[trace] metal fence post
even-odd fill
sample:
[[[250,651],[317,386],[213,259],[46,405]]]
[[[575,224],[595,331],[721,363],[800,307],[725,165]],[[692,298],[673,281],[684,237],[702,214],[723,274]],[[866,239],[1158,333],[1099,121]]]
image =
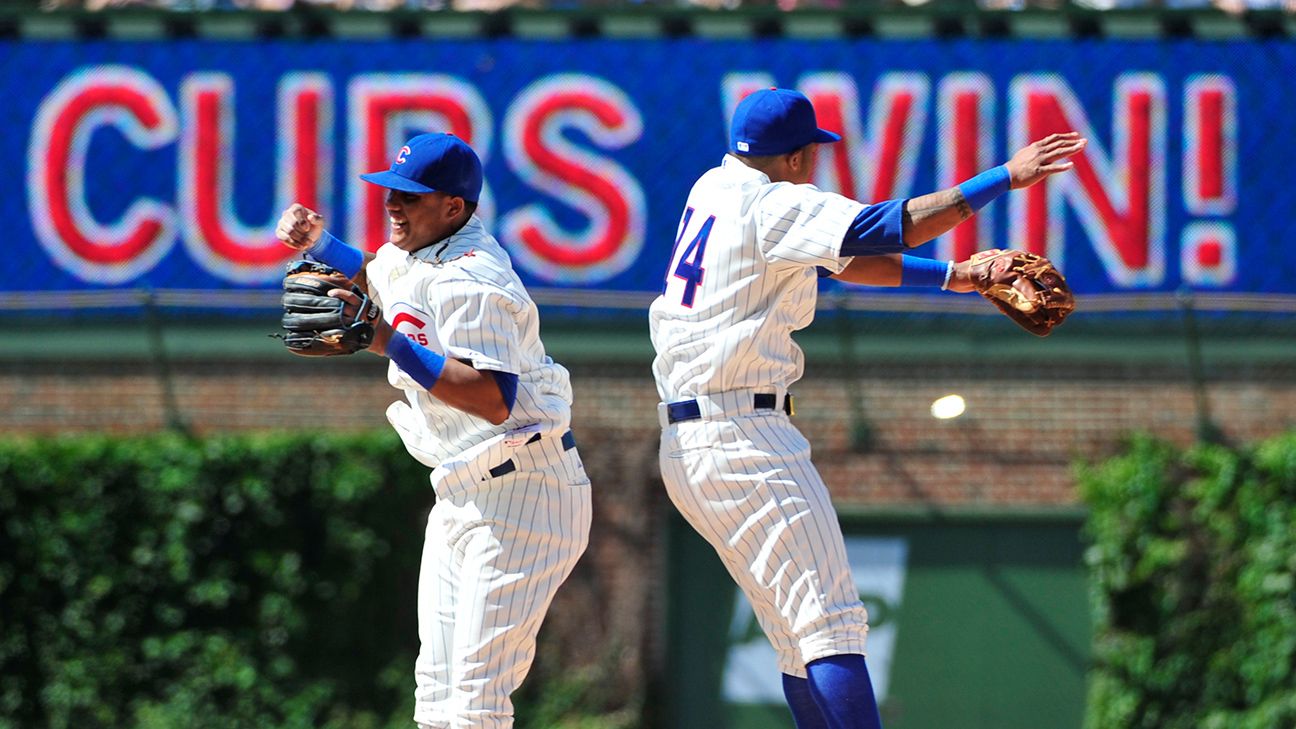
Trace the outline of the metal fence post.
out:
[[[150,288],[146,287],[140,293],[145,315],[144,321],[148,336],[151,356],[161,389],[166,428],[186,436],[192,436],[191,431],[181,414],[174,388],[173,375],[164,342],[162,321],[158,308],[156,293]]]
[[[1189,378],[1193,389],[1196,425],[1196,434],[1199,441],[1209,443],[1223,443],[1223,434],[1211,417],[1206,390],[1204,369],[1201,352],[1201,342],[1196,318],[1194,297],[1190,290],[1182,288],[1177,291],[1177,300],[1184,320],[1185,341]]]
[[[847,304],[848,293],[844,291],[837,291],[833,298],[838,328],[841,362],[845,371],[844,383],[850,416],[849,440],[852,451],[859,453],[866,453],[872,451],[875,445],[875,435],[874,430],[866,415],[863,392],[857,377],[858,363],[855,353],[855,340],[853,324],[850,320],[850,313]]]

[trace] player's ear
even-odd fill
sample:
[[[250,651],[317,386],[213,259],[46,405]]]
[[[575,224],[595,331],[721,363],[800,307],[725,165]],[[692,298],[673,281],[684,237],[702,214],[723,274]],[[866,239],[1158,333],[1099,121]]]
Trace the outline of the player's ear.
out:
[[[794,151],[788,154],[788,165],[791,170],[796,173],[804,173],[809,166],[810,162],[809,147],[805,146]]]
[[[793,173],[799,171],[800,167],[800,160],[801,150],[797,149],[784,155],[784,163],[787,169]]]
[[[464,212],[466,204],[464,198],[456,196],[449,196],[445,210],[448,220],[457,220]]]
[[[813,172],[817,158],[817,144],[811,143],[795,151],[789,155],[789,168],[792,172],[794,180],[804,183],[808,183],[812,181]]]

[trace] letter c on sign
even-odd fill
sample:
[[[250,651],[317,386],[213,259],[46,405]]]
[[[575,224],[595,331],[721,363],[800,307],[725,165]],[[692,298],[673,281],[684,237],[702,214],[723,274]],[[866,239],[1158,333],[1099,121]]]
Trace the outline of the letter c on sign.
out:
[[[94,131],[102,127],[113,127],[137,149],[150,150],[175,142],[178,135],[177,113],[163,89],[150,75],[126,66],[95,66],[74,72],[57,85],[38,107],[28,148],[29,215],[37,238],[56,264],[84,281],[107,284],[127,283],[153,267],[175,243],[175,211],[170,205],[148,197],[137,198],[116,221],[105,224],[95,219],[86,198],[86,164]],[[130,180],[129,174],[117,179]]]

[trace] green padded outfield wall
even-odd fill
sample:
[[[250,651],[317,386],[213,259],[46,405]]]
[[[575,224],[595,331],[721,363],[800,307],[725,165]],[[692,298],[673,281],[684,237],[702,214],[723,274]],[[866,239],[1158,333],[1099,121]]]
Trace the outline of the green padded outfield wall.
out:
[[[1082,725],[1091,630],[1078,514],[1007,516],[890,515],[842,519],[855,581],[871,615],[869,662],[887,729],[1078,729]],[[661,725],[679,729],[794,729],[792,718],[782,702],[781,686],[772,651],[743,599],[708,546],[677,516],[671,522],[669,641]]]

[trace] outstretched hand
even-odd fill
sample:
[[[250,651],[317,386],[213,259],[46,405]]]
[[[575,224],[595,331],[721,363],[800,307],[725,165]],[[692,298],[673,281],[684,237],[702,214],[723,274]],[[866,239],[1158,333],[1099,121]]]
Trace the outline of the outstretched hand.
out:
[[[1087,139],[1083,138],[1076,131],[1052,134],[1017,151],[1006,165],[1009,172],[1012,190],[1028,187],[1051,175],[1071,169],[1075,165],[1068,158],[1082,151],[1087,143]]]

